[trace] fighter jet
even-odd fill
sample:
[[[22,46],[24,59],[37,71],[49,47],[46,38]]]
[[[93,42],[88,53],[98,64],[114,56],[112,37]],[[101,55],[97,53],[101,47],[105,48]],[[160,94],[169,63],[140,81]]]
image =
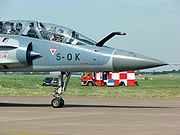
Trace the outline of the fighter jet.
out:
[[[41,72],[60,71],[60,74],[58,78],[59,82],[58,86],[53,94],[54,98],[51,103],[54,108],[62,108],[64,105],[64,101],[62,95],[65,91],[69,81],[72,72],[108,72],[112,71],[115,72],[137,70],[161,66],[167,65],[167,63],[142,55],[136,53],[113,48],[108,46],[104,45],[107,41],[116,35],[127,35],[123,32],[113,32],[108,35],[104,38],[98,42],[95,41],[83,35],[72,29],[58,25],[36,21],[28,20],[12,20],[10,21],[0,21],[0,72]],[[63,77],[65,74],[65,80]]]

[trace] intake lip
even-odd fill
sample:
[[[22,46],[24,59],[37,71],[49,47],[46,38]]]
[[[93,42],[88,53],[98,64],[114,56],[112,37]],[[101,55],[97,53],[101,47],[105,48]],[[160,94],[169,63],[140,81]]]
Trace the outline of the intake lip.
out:
[[[118,49],[116,49],[113,54],[113,70],[117,72],[120,71],[126,71],[137,70],[156,67],[167,65],[168,65],[167,63],[156,59],[152,58],[139,54],[131,52],[125,51]]]

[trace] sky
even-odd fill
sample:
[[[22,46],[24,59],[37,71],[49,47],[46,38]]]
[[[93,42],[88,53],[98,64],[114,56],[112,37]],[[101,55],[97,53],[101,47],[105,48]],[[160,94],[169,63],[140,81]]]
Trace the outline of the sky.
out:
[[[180,0],[0,0],[0,20],[36,20],[55,24],[59,24],[73,29],[95,40],[95,41],[99,41],[107,35],[113,31],[118,31],[125,32],[128,34],[125,36],[117,36],[108,41],[105,45],[112,47],[130,51],[138,53],[167,62],[173,64],[180,64]],[[144,71],[149,71],[176,70],[180,69],[180,67],[171,65],[159,68],[154,68]]]

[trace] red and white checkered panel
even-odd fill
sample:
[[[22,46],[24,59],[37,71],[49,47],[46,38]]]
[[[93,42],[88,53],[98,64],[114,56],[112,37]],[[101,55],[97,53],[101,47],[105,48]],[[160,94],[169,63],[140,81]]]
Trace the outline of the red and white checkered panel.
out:
[[[107,79],[111,79],[112,77],[112,73],[111,71],[107,77]]]
[[[119,86],[120,82],[122,81],[124,82],[126,86],[135,86],[135,71],[129,71],[127,72],[110,72],[108,76],[107,77],[108,81],[110,79],[114,79],[114,86]],[[99,86],[103,86],[103,84],[104,80],[102,80],[101,73],[102,72],[97,72],[95,73],[95,77],[96,85]]]
[[[128,71],[127,74],[127,86],[135,86],[135,71]]]
[[[135,71],[127,71],[127,73],[135,73]]]
[[[134,81],[135,77],[135,73],[127,73],[127,79],[130,80],[128,79],[133,79]]]
[[[119,78],[120,79],[128,80],[127,79],[127,72],[120,72],[119,75],[120,73]]]
[[[127,80],[127,86],[135,86],[135,80]]]
[[[122,82],[124,82],[125,86],[129,86],[127,84],[127,80],[123,80],[125,79],[121,80],[120,79],[119,83]]]
[[[112,78],[110,79],[119,80],[119,72],[111,72],[112,76]]]
[[[114,86],[119,86],[119,80],[114,80]]]

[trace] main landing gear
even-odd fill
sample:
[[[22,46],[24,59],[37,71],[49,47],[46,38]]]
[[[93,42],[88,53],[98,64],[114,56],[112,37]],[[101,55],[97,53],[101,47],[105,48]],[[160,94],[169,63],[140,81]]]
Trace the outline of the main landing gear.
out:
[[[65,91],[68,84],[69,80],[71,76],[71,72],[60,72],[60,75],[58,77],[58,88],[55,89],[53,95],[55,98],[51,101],[51,105],[55,108],[60,108],[64,107],[64,101],[62,97],[61,96]],[[65,74],[65,82],[63,78],[63,77]]]

